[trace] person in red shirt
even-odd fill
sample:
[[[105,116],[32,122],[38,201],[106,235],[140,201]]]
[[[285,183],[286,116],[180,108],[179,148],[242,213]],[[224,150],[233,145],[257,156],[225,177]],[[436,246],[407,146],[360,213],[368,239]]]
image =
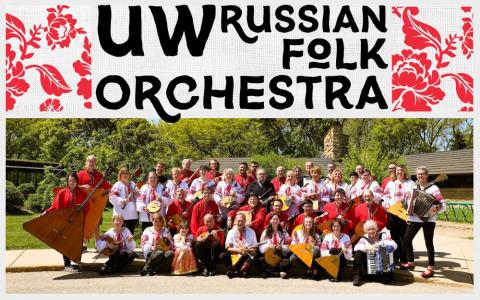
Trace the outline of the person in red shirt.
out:
[[[195,245],[195,249],[198,261],[203,269],[202,276],[214,276],[217,270],[215,270],[219,255],[224,247],[225,237],[223,230],[215,224],[215,220],[212,214],[207,213],[203,219],[205,225],[198,228],[194,235],[196,241]]]
[[[366,189],[363,194],[363,199],[365,202],[357,206],[355,210],[355,226],[360,222],[364,223],[368,220],[374,220],[377,224],[379,232],[386,226],[387,222],[387,214],[385,208],[379,204],[375,203],[373,200],[373,191]]]
[[[181,181],[186,181],[189,186],[192,182],[192,181],[198,177],[198,169],[195,171],[191,171],[190,168],[192,161],[191,159],[186,159],[182,160],[182,169],[179,177]]]
[[[209,163],[209,170],[206,175],[207,179],[216,181],[215,182],[216,185],[222,178],[221,178],[223,174],[220,171],[219,173],[220,165],[217,159],[211,159]]]
[[[258,180],[257,179],[256,173],[258,168],[259,168],[259,163],[256,161],[252,161],[250,165],[249,176],[253,178],[254,181]]]
[[[57,192],[53,201],[50,207],[45,210],[41,215],[42,216],[46,214],[52,213],[61,209],[72,207],[80,204],[87,198],[87,193],[83,189],[78,186],[78,177],[76,173],[71,173],[67,178],[67,186]],[[70,258],[63,256],[64,262],[64,268],[66,272],[78,271],[80,270],[79,265],[72,265]],[[88,211],[88,202],[83,208],[83,215],[85,216]]]
[[[238,211],[249,211],[251,214],[251,222],[245,224],[254,230],[256,235],[257,239],[259,239],[264,228],[263,227],[266,214],[266,208],[259,206],[259,198],[256,194],[252,193],[248,195],[248,204],[244,205],[237,210],[233,210],[228,213],[228,217],[232,223]]]
[[[337,189],[335,193],[335,201],[325,205],[325,211],[327,214],[322,217],[322,222],[338,219],[342,224],[342,231],[348,234],[353,230],[353,226],[355,218],[355,212],[352,206],[353,202],[351,202],[349,198],[347,203],[346,201],[345,192],[343,189]]]
[[[248,176],[247,172],[248,168],[248,164],[245,162],[241,162],[239,165],[239,174],[235,175],[234,180],[236,182],[245,190],[247,190],[248,186],[253,182],[256,181],[250,176]]]
[[[276,176],[271,182],[273,185],[276,193],[278,193],[279,190],[282,185],[285,184],[286,180],[285,168],[282,166],[280,166],[276,168]]]
[[[390,181],[394,178],[396,178],[395,174],[396,170],[396,163],[390,163],[388,166],[389,174],[388,176],[384,178],[381,184],[382,191],[383,190],[385,190],[385,188]]]
[[[177,232],[177,224],[175,224],[175,219],[182,220],[186,220],[189,224],[190,222],[192,210],[192,203],[185,200],[186,196],[186,190],[180,188],[176,190],[176,194],[174,199],[171,204],[167,207],[166,216],[166,221],[169,228],[172,236],[174,236]]]
[[[96,157],[93,155],[89,155],[86,159],[86,164],[85,168],[77,173],[78,177],[78,186],[88,191],[96,186],[100,181],[103,177],[103,174],[96,169]],[[110,189],[111,187],[107,180],[104,180],[100,186],[102,188],[106,190]]]
[[[202,226],[203,222],[203,219],[206,214],[210,214],[217,217],[217,223],[222,221],[219,215],[219,210],[217,205],[215,201],[213,201],[211,191],[208,187],[205,187],[202,192],[202,199],[193,205],[191,219],[190,224],[190,228],[192,233],[197,232],[198,228]]]
[[[265,230],[268,226],[270,222],[270,220],[273,214],[278,214],[280,217],[280,224],[284,229],[288,231],[290,227],[289,217],[287,213],[282,211],[283,203],[281,200],[277,199],[273,201],[273,210],[266,215],[265,218],[263,227]]]
[[[303,213],[299,214],[295,219],[290,229],[292,230],[297,226],[303,224],[305,217],[310,217],[314,220],[314,226],[320,219],[313,211],[313,201],[309,199],[305,199],[302,204]]]

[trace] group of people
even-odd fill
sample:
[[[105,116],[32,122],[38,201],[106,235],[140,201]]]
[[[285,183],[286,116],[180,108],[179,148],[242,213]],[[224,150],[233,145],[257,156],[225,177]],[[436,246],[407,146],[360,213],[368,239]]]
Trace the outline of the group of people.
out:
[[[338,275],[329,277],[331,281],[341,280],[348,261],[353,261],[353,285],[360,285],[363,277],[386,282],[392,280],[394,268],[368,273],[368,262],[376,253],[383,252],[394,259],[389,265],[411,270],[415,269],[412,241],[419,230],[423,228],[428,257],[428,268],[421,276],[428,278],[434,275],[434,253],[433,236],[437,214],[445,209],[445,203],[438,187],[428,182],[428,169],[422,166],[416,169],[416,182],[411,180],[405,165],[389,164],[389,175],[379,185],[374,179],[369,169],[360,164],[349,175],[350,183],[344,182],[342,170],[333,163],[328,164],[328,174],[322,178],[322,169],[311,162],[305,163],[305,173],[297,166],[288,171],[282,166],[276,167],[276,178],[267,181],[267,172],[256,162],[239,164],[238,174],[228,167],[221,172],[219,162],[213,158],[208,166],[202,165],[194,171],[190,170],[191,159],[184,159],[181,168],[172,168],[170,179],[165,174],[166,165],[162,162],[158,163],[143,183],[134,178],[127,167],[120,167],[117,182],[111,186],[104,180],[101,187],[109,190],[109,200],[113,207],[113,227],[104,234],[95,234],[97,251],[109,253],[109,258],[99,271],[102,275],[116,272],[136,258],[134,234],[139,221],[142,229],[141,246],[146,262],[141,271],[142,276],[165,272],[176,274],[187,274],[200,271],[203,276],[215,276],[216,264],[221,260],[225,262],[228,277],[247,276],[253,265],[262,272],[262,276],[287,277],[292,270],[300,270],[315,280],[321,277],[320,257],[338,256],[340,260]],[[45,213],[80,203],[85,199],[88,189],[96,185],[103,176],[95,168],[96,157],[92,155],[87,158],[85,169],[69,176],[67,187],[57,193],[52,205]],[[388,212],[390,207],[400,202],[404,208],[410,203],[416,189],[425,191],[437,199],[427,216],[408,215],[406,220]],[[71,266],[68,258],[64,256],[66,269]],[[89,213],[86,205],[84,213]],[[304,252],[311,253],[305,257]]]

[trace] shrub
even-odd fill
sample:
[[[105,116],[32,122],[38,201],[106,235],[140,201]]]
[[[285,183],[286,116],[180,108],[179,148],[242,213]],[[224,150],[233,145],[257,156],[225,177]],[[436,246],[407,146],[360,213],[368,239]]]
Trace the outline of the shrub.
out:
[[[276,169],[279,165],[285,167],[286,171],[290,170],[296,165],[301,166],[305,163],[301,159],[293,158],[286,156],[274,154],[259,155],[252,156],[248,162],[254,161],[258,162],[260,166],[266,170],[270,181],[276,176]]]
[[[18,184],[18,189],[23,195],[25,200],[26,199],[27,199],[29,194],[35,193],[35,187],[33,183],[23,183],[19,185]]]
[[[24,199],[23,195],[13,183],[9,181],[6,181],[6,212],[9,213],[15,213],[18,209],[15,207],[22,206],[23,206]]]
[[[45,199],[45,196],[41,194],[35,193],[29,195],[27,200],[25,202],[25,207],[30,210],[36,212],[40,212],[44,210],[50,206],[51,200],[49,199]]]

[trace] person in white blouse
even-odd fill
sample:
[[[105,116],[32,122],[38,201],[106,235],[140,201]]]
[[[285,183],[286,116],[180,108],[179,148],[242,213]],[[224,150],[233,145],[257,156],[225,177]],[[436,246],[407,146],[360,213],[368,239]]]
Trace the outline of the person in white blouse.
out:
[[[188,189],[188,185],[186,181],[184,180],[180,180],[181,169],[177,167],[175,167],[171,169],[172,179],[167,182],[165,187],[170,196],[171,199],[174,199],[176,195],[176,191],[179,189],[187,190]]]
[[[404,238],[407,259],[407,263],[400,266],[403,269],[408,269],[412,270],[415,268],[414,259],[414,254],[412,242],[418,232],[422,227],[428,258],[428,268],[420,275],[424,278],[429,278],[434,275],[435,255],[435,251],[433,241],[437,215],[446,209],[446,203],[437,185],[428,183],[428,170],[425,166],[421,166],[416,169],[417,184],[417,188],[433,196],[437,200],[437,204],[432,206],[425,216],[419,216],[412,214],[409,215],[407,219],[407,226]]]
[[[389,182],[386,187],[383,194],[383,204],[386,209],[395,204],[401,202],[404,207],[406,207],[411,198],[413,191],[415,187],[415,183],[411,180],[406,166],[402,164],[398,164],[395,173],[395,179]],[[387,215],[388,219],[388,228],[390,231],[391,236],[398,246],[394,253],[394,257],[395,263],[403,264],[407,263],[406,253],[404,243],[404,236],[406,231],[407,225],[406,221],[392,214],[388,213]]]
[[[353,277],[353,286],[360,286],[362,283],[362,277],[364,278],[387,283],[393,279],[394,272],[387,272],[382,274],[376,275],[362,276],[362,270],[367,270],[367,251],[377,251],[379,247],[386,247],[387,251],[390,253],[396,249],[397,245],[387,232],[383,232],[379,233],[377,223],[373,220],[369,220],[365,222],[364,227],[365,234],[354,247],[355,254],[354,258]]]
[[[287,275],[286,270],[289,268],[290,264],[288,257],[290,251],[288,244],[292,241],[287,231],[280,224],[280,215],[276,213],[272,213],[268,227],[263,231],[260,239],[260,243],[264,243],[259,248],[260,253],[264,255],[268,251],[273,251],[274,254],[282,259],[276,266],[272,266],[267,263],[263,257],[262,262],[263,271],[262,276],[266,277],[271,276],[285,278]]]
[[[331,230],[332,232],[326,235],[322,242],[320,250],[321,250],[321,256],[339,255],[341,252],[340,259],[340,265],[337,278],[331,277],[330,276],[329,280],[334,282],[342,280],[343,276],[342,272],[347,263],[347,260],[352,260],[352,246],[349,235],[342,232],[343,228],[343,223],[338,219],[334,219],[331,225]]]
[[[121,167],[118,173],[118,181],[114,184],[110,190],[109,197],[109,201],[113,206],[113,215],[122,215],[124,219],[125,226],[129,229],[133,236],[136,225],[138,222],[138,213],[136,207],[136,199],[139,194],[138,190],[135,183],[130,180],[131,175],[127,167]]]
[[[350,189],[348,185],[348,184],[343,181],[343,174],[342,170],[338,169],[336,169],[332,171],[331,175],[331,179],[326,185],[329,192],[331,202],[335,201],[335,193],[338,189],[342,189],[344,190],[346,199],[350,199]]]
[[[167,191],[165,190],[163,185],[158,183],[158,175],[154,172],[150,172],[148,175],[148,180],[147,184],[143,185],[140,190],[139,196],[137,198],[137,210],[139,213],[139,219],[142,224],[142,230],[152,225],[152,220],[150,214],[147,210],[148,203],[156,201],[160,204],[160,210],[159,212],[161,216],[165,217],[167,207],[172,203],[172,199]]]
[[[111,274],[117,272],[126,265],[131,263],[137,256],[135,249],[136,244],[132,234],[129,229],[122,226],[124,222],[124,216],[117,214],[112,217],[113,228],[111,228],[104,234],[97,237],[96,244],[96,249],[101,252],[108,248],[109,252],[114,252],[109,257],[109,258],[104,264],[99,271],[100,275]]]
[[[315,231],[314,222],[312,216],[306,216],[304,219],[302,228],[298,230],[294,230],[292,233],[292,245],[299,244],[310,244],[313,248],[313,261],[310,268],[296,255],[292,253],[290,257],[290,261],[292,265],[295,269],[301,269],[307,267],[307,274],[311,274],[311,279],[318,280],[320,279],[319,271],[320,267],[314,258],[318,258],[320,255],[321,238]]]
[[[286,181],[280,188],[278,192],[280,199],[284,196],[288,200],[283,204],[286,205],[289,203],[289,207],[286,212],[290,218],[291,217],[299,213],[299,207],[302,203],[302,199],[300,195],[301,194],[301,190],[300,186],[296,184],[296,179],[295,175],[293,171],[288,171],[287,174]]]

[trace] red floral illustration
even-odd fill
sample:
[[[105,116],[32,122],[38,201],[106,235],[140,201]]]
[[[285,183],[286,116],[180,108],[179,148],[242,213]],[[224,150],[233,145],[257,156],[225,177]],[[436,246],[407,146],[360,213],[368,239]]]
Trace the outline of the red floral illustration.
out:
[[[53,99],[49,98],[41,104],[39,108],[41,112],[59,112],[63,110],[63,107],[58,99]]]
[[[46,10],[49,12],[47,19],[48,21],[48,27],[44,28],[47,33],[46,38],[48,45],[51,46],[51,50],[55,49],[57,45],[62,48],[69,47],[71,40],[75,38],[77,34],[84,34],[86,33],[83,28],[75,28],[77,21],[71,14],[62,14],[63,9],[70,7],[66,5],[57,5],[57,8],[50,8]]]
[[[18,97],[23,95],[29,90],[30,85],[24,78],[26,70],[32,69],[38,71],[40,76],[40,83],[46,94],[50,95],[61,96],[62,94],[71,92],[71,88],[58,68],[50,64],[28,64],[27,60],[32,58],[35,54],[34,49],[41,49],[40,41],[45,38],[52,51],[58,46],[61,48],[68,48],[77,35],[86,34],[86,31],[80,27],[76,27],[77,21],[72,14],[63,12],[70,7],[66,5],[57,5],[57,8],[48,8],[47,26],[33,25],[31,29],[27,30],[23,22],[18,18],[10,14],[6,13],[6,40],[15,39],[20,43],[6,43],[6,110],[9,111],[14,109]],[[83,77],[91,75],[90,67],[91,61],[90,53],[91,45],[86,38],[83,46],[85,50],[82,54],[82,60],[77,67],[74,66],[75,70],[82,78],[78,84],[79,88],[77,94],[81,95],[86,99],[91,97],[91,80]],[[40,110],[53,112],[62,111],[63,109],[59,99],[53,99],[49,98],[39,106]],[[84,106],[90,108],[92,102],[85,102]],[[18,49],[13,47],[12,45],[18,45]],[[85,43],[89,45],[87,50]]]
[[[452,78],[456,85],[457,97],[466,105],[458,111],[473,111],[473,78],[465,73],[441,73],[441,69],[448,67],[451,59],[457,57],[457,42],[462,42],[462,51],[468,60],[473,52],[473,35],[472,18],[463,18],[463,34],[450,34],[443,41],[439,32],[433,27],[414,18],[419,12],[418,7],[392,7],[392,13],[402,19],[403,23],[402,31],[405,35],[404,44],[410,48],[402,50],[400,54],[392,55],[392,99],[394,104],[393,111],[403,109],[407,111],[431,111],[432,107],[444,99],[445,95],[441,87],[444,78]],[[427,52],[425,48],[432,48],[435,54],[433,59],[429,59]],[[469,13],[472,8],[461,7],[464,12]]]
[[[401,55],[394,55],[392,59],[393,72],[392,83],[392,91],[394,99],[404,99],[395,105],[400,105],[407,111],[431,111],[429,104],[436,104],[444,98],[445,94],[439,86],[440,82],[440,78],[437,70],[430,71],[431,66],[431,62],[427,57],[426,53],[415,54],[412,50],[403,50]],[[394,111],[398,108],[395,106]]]
[[[91,49],[91,44],[88,39],[88,37],[85,37],[83,46],[85,50],[82,52],[81,59],[74,62],[73,65],[74,71],[82,77],[77,84],[77,95],[82,96],[86,100],[90,99],[92,95],[92,80],[87,78],[91,76],[91,57],[90,53]],[[92,108],[92,101],[84,101],[84,107],[90,109]]]
[[[6,79],[5,77],[6,85],[6,111],[12,110],[16,102],[14,96],[18,97],[22,95],[29,90],[29,85],[23,78],[25,74],[25,69],[21,61],[15,61],[16,54],[11,48],[11,44],[7,43],[6,46]]]

